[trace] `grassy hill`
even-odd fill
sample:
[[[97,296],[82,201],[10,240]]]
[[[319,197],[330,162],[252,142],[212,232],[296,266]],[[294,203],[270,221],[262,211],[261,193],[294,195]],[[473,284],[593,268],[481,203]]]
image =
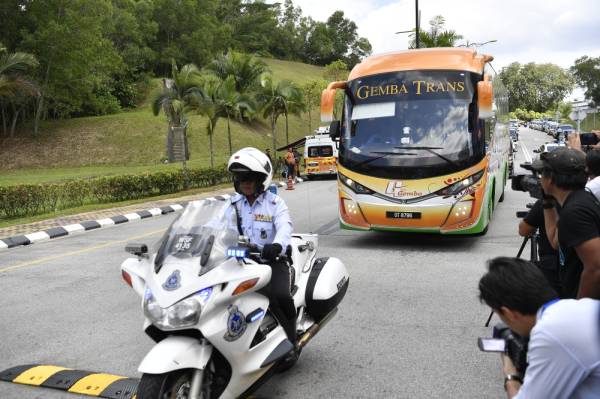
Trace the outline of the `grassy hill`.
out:
[[[169,165],[162,164],[161,159],[165,156],[167,122],[163,114],[155,118],[147,101],[137,109],[112,115],[48,121],[43,124],[39,138],[23,135],[14,139],[5,139],[0,146],[0,185],[57,181],[78,177],[100,176],[175,168],[180,168],[179,164]],[[206,131],[206,119],[197,115],[189,115],[188,133],[191,153],[190,167],[202,167],[210,165],[210,156]],[[266,122],[258,120],[250,126],[232,123],[233,150],[248,146],[253,146],[262,149],[271,147],[270,127]],[[314,79],[322,79],[323,68],[300,63],[269,59],[264,59],[271,69],[275,80],[289,79],[299,84]],[[225,163],[229,156],[227,138],[226,120],[220,119],[214,136],[216,164]],[[289,125],[290,142],[308,134],[307,114],[300,117],[290,116]],[[285,119],[280,117],[276,130],[277,144],[285,144]],[[319,125],[319,112],[313,112],[312,128]]]

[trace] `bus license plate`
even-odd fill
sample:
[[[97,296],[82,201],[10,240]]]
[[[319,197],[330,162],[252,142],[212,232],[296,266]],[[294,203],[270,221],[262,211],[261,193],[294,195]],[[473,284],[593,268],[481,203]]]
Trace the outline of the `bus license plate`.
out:
[[[386,214],[387,218],[402,219],[420,219],[421,217],[421,212],[405,212],[387,211]]]

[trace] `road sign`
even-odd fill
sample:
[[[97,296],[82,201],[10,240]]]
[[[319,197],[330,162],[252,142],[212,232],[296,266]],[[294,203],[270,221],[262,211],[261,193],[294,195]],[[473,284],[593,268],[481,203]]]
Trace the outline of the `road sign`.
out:
[[[580,121],[584,119],[587,113],[587,111],[583,109],[575,109],[569,114],[569,118],[574,121]]]

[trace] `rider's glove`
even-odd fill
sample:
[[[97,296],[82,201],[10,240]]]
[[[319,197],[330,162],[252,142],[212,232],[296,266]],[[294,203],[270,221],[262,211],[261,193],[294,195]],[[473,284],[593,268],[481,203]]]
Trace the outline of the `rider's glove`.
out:
[[[272,243],[274,244],[265,244],[262,250],[261,257],[266,260],[273,261],[280,255],[282,250],[282,246],[281,245],[277,243]]]

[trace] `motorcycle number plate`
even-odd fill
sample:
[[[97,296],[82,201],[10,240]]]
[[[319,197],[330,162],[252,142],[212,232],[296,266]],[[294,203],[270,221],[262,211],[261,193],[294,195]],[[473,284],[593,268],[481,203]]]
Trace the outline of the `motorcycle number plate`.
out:
[[[397,219],[421,219],[421,212],[405,212],[391,211],[387,211],[386,213],[386,217],[388,218]]]

